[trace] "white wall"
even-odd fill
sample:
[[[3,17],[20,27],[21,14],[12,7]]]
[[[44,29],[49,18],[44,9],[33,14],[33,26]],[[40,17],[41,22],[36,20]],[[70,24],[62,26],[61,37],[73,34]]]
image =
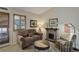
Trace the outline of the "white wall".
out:
[[[68,7],[70,8],[66,7],[67,8],[63,7],[64,8],[60,7],[56,8],[58,7],[54,8],[56,7],[52,8],[46,12],[41,15],[40,14],[41,21],[46,22],[44,23],[49,23],[49,19],[56,18],[58,18],[59,25],[61,25],[65,23],[73,23],[71,24],[75,25],[76,29],[77,39],[76,43],[77,41],[77,47],[79,50],[79,8],[74,7],[76,8],[72,7],[74,8]],[[60,26],[61,31],[64,31],[62,29],[64,28]],[[45,31],[44,34],[46,34]]]
[[[34,14],[26,12],[25,11],[12,8],[7,8],[10,9],[6,11],[4,10],[0,10],[0,12],[6,12],[10,14],[9,17],[10,15],[9,24],[10,29],[9,27],[10,40],[10,44],[12,44],[12,45],[17,43],[16,39],[17,40],[16,34],[17,36],[16,31],[13,30],[13,14],[18,14],[27,16],[26,17],[26,28],[29,29],[30,27],[30,20],[38,20],[38,16]]]

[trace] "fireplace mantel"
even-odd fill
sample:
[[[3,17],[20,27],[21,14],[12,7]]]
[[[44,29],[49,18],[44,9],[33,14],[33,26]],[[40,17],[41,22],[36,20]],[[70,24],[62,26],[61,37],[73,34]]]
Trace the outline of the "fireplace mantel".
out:
[[[46,30],[46,34],[47,40],[49,40],[55,42],[57,38],[57,32],[58,28],[45,28]]]
[[[59,29],[57,28],[46,28],[46,30],[52,30],[57,31]]]

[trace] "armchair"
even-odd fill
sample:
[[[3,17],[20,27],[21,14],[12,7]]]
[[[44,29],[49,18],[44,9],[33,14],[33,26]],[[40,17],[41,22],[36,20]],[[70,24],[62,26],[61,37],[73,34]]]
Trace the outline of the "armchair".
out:
[[[75,39],[76,39],[76,35],[75,34],[71,36],[71,37],[70,39],[70,34],[66,34],[68,33],[65,34],[60,37],[61,38],[57,40],[56,45],[57,46],[58,44],[58,49],[59,47],[60,51],[64,52],[68,52],[72,51],[72,47]]]

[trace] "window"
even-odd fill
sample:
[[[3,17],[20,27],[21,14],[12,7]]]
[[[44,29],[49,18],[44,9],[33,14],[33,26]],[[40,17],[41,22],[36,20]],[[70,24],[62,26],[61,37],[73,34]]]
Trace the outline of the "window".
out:
[[[4,38],[4,39],[8,37],[7,31],[8,32],[6,27],[2,27],[2,29],[0,26],[0,39]]]
[[[26,16],[20,15],[18,15],[14,14],[14,30],[23,29],[27,28],[26,27]]]

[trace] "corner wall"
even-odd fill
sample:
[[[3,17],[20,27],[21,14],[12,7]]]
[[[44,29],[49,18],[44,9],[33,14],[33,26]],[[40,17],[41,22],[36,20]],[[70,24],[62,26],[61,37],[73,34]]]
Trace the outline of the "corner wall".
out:
[[[73,8],[69,7],[70,8],[66,7],[68,8],[62,7],[64,8],[60,7],[59,7],[57,8],[54,7],[44,13],[38,16],[38,15],[27,12],[25,12],[25,11],[12,8],[8,8],[10,9],[8,11],[0,10],[0,12],[6,12],[10,14],[10,20],[9,21],[10,25],[9,23],[10,29],[9,27],[10,35],[10,44],[13,44],[11,45],[16,44],[17,41],[15,40],[17,40],[16,31],[13,31],[13,14],[17,14],[26,15],[26,28],[29,29],[30,27],[30,21],[28,20],[38,20],[39,24],[40,22],[47,23],[45,24],[46,26],[49,22],[49,19],[52,18],[58,18],[59,23],[61,24],[64,23],[62,24],[67,23],[73,23],[71,24],[75,25],[76,29],[77,39],[76,44],[77,42],[77,47],[79,50],[79,8],[74,7],[76,8],[72,7]],[[43,31],[42,31],[44,35],[43,39],[47,38],[46,37],[46,32],[44,28]],[[61,30],[62,32],[62,28],[60,28]]]
[[[10,44],[13,45],[17,43],[17,40],[16,42],[17,38],[17,34],[16,31],[13,30],[13,14],[18,14],[27,16],[26,17],[26,29],[30,29],[30,20],[38,20],[38,16],[34,14],[28,12],[22,11],[24,10],[15,9],[11,7],[12,8],[8,8],[8,10],[4,11],[6,10],[0,10],[0,12],[4,12],[9,13],[9,18],[10,16],[9,21],[9,33],[10,37],[9,35],[10,40]]]
[[[73,24],[76,28],[76,32],[77,36],[76,44],[78,44],[76,46],[79,50],[79,8],[75,7],[54,7],[52,8],[46,12],[41,15],[40,16],[42,22],[49,23],[49,19],[56,18],[58,18],[59,26],[60,26],[65,23],[69,23]],[[59,28],[61,31],[62,33],[63,31],[63,27],[59,27]],[[44,34],[46,34],[45,31]]]

